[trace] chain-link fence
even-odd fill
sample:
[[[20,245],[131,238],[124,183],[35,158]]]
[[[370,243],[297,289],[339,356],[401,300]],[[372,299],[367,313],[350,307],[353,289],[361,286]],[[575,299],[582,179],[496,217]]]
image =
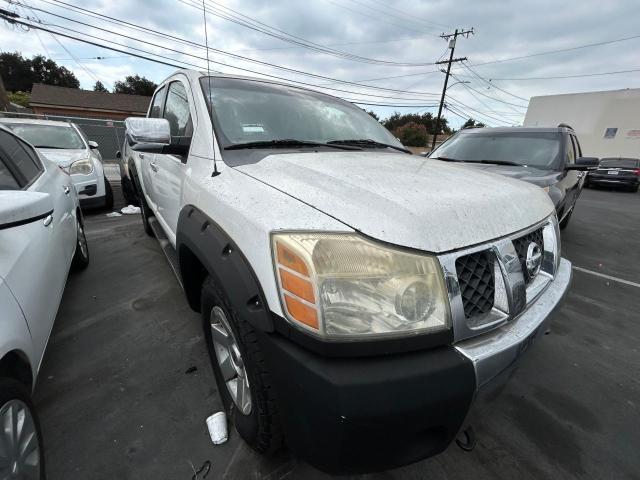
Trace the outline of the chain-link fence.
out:
[[[71,122],[76,124],[85,134],[89,140],[93,140],[99,145],[98,149],[102,156],[103,160],[107,161],[116,159],[116,152],[120,150],[124,141],[124,136],[125,132],[124,121],[65,116],[45,114],[30,114],[10,112],[0,112],[0,117],[12,117]]]

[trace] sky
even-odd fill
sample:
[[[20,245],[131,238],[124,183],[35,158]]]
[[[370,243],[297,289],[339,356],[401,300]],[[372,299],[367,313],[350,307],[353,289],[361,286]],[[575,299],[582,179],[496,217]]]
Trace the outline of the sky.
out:
[[[395,112],[436,112],[445,76],[435,62],[449,57],[449,43],[439,35],[473,28],[473,35],[457,38],[455,57],[467,57],[466,61],[453,64],[444,115],[455,128],[471,116],[491,126],[521,124],[531,96],[640,87],[640,4],[637,0],[563,1],[397,0],[206,0],[208,47],[291,69],[359,84],[342,84],[326,79],[306,76],[210,51],[210,70],[256,76],[262,73],[315,85],[315,89],[364,103],[389,104],[396,106],[362,106],[385,118]],[[86,0],[19,0],[21,5],[0,0],[0,6],[53,29],[125,50],[135,48],[162,56],[168,63],[188,62],[203,70],[207,68],[204,25],[201,0]],[[111,90],[114,82],[135,73],[159,82],[177,69],[36,30],[0,24],[0,51],[17,51],[27,57],[42,53],[75,73],[83,88],[91,89],[98,79]],[[73,5],[182,39],[191,43],[145,33],[73,9]],[[231,21],[233,17],[297,42],[308,42],[334,50],[334,55],[295,45]],[[593,74],[633,70],[639,71],[606,75]],[[235,66],[258,73],[241,72]],[[59,28],[72,28],[81,34]]]

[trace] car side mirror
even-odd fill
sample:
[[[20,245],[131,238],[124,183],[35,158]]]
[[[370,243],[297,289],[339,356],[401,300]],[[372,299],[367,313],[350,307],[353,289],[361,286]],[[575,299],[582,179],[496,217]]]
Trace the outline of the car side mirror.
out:
[[[122,158],[122,155],[120,151],[118,150],[115,155],[116,159],[118,159]]]
[[[162,153],[164,148],[171,144],[170,126],[168,120],[161,118],[148,118],[130,117],[125,120],[126,135],[127,141],[133,150],[141,152],[154,153]]]
[[[87,142],[90,149],[98,149],[99,145],[97,142],[93,141],[89,141]]]
[[[580,157],[576,159],[575,164],[567,165],[566,170],[573,170],[584,171],[598,167],[599,162],[599,158],[595,157]]]
[[[0,229],[9,228],[32,222],[40,219],[44,219],[53,212],[53,202],[50,194],[41,192],[32,191],[10,190],[2,190],[0,193]]]

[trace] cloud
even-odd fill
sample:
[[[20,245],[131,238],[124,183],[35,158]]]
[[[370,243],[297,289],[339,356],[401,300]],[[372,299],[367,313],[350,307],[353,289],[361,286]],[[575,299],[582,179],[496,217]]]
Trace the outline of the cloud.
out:
[[[640,16],[640,4],[634,0],[599,2],[540,0],[536,2],[460,0],[456,2],[407,0],[282,0],[273,3],[262,0],[206,0],[211,12],[207,21],[210,46],[267,62],[322,75],[352,81],[419,73],[425,74],[390,79],[364,82],[370,85],[399,90],[431,93],[435,95],[393,93],[336,84],[329,86],[361,94],[328,91],[347,98],[369,98],[370,103],[433,104],[441,92],[444,77],[435,66],[413,67],[385,66],[347,60],[297,47],[255,30],[268,30],[275,36],[283,34],[278,29],[296,37],[359,56],[398,62],[429,63],[448,55],[447,44],[438,34],[460,27],[474,27],[475,35],[458,39],[455,56],[467,56],[471,65],[552,50],[563,49],[637,34],[637,20]],[[452,85],[448,93],[459,112],[494,124],[521,122],[525,109],[507,104],[526,105],[524,101],[505,92],[527,99],[531,96],[569,92],[638,87],[637,74],[536,81],[508,80],[487,80],[572,75],[640,68],[640,39],[607,45],[472,67],[482,79],[459,64],[454,65],[452,84],[459,80],[471,82]],[[138,73],[159,82],[175,69],[66,39],[60,40],[85,68],[80,67],[47,33],[40,33],[42,44],[34,33],[2,28],[3,50],[19,51],[25,55],[48,54],[75,73],[84,88],[91,88],[96,77],[109,86],[126,75]],[[199,0],[159,0],[152,3],[141,0],[113,1],[101,0],[91,6],[92,11],[173,35],[197,44],[204,44],[204,29]],[[206,68],[205,51],[200,47],[138,31],[34,0],[29,5],[111,30],[113,35],[35,11],[42,20],[96,35],[101,43],[115,42],[165,56],[168,61],[181,61]],[[326,86],[328,81],[294,74],[213,53],[210,60],[255,71]],[[388,107],[369,107],[384,117],[396,110]],[[123,34],[161,45],[157,47],[124,38]],[[238,70],[212,63],[212,70],[231,72]],[[464,121],[447,112],[454,125]],[[191,57],[166,50],[162,47],[189,53]],[[80,0],[66,0],[84,8]],[[22,14],[35,15],[31,12],[18,10]]]

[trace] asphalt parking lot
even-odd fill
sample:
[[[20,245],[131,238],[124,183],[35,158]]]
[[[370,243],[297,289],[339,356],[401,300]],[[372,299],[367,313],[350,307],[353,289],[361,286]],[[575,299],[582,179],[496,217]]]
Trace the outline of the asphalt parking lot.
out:
[[[87,271],[70,276],[38,381],[35,401],[41,415],[49,479],[193,479],[265,479],[330,478],[284,452],[272,459],[262,459],[245,446],[234,430],[226,444],[214,447],[209,438],[204,419],[221,408],[204,344],[199,316],[191,311],[157,242],[145,234],[138,215],[109,218],[102,211],[85,217],[92,262]],[[471,453],[452,445],[441,455],[397,470],[358,478],[382,479],[507,478],[640,478],[640,322],[640,194],[600,190],[585,190],[563,238],[562,253],[576,265],[572,287],[548,334],[525,357],[505,388],[472,419],[479,443]]]

